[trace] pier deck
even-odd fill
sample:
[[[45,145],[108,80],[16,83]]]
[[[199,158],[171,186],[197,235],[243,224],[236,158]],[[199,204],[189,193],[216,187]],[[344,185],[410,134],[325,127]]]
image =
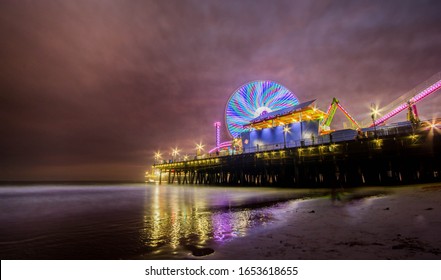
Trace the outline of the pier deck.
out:
[[[248,153],[158,164],[153,166],[160,171],[160,182],[184,184],[229,185],[264,186],[311,187],[326,187],[372,185],[389,185],[441,181],[441,135],[433,130],[425,130],[415,134],[393,135],[332,143],[321,144]]]

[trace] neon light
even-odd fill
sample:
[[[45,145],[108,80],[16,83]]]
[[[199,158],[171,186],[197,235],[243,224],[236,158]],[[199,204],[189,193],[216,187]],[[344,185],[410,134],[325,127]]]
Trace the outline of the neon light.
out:
[[[219,122],[215,122],[214,125],[216,129],[216,147],[219,147],[220,143],[220,129],[221,123]]]
[[[416,118],[418,119],[419,117],[416,105],[414,103],[412,106],[412,109]]]
[[[334,97],[333,100],[328,108],[326,115],[326,117],[322,120],[321,124],[322,130],[329,130],[330,125],[336,112],[337,108],[339,108],[348,119],[358,128],[360,128],[359,124],[355,121],[355,120],[343,107],[340,103],[339,100]]]
[[[220,143],[218,147],[215,147],[208,151],[210,152],[207,153],[211,153],[216,152],[216,151],[221,149],[222,148],[227,148],[232,146],[232,141],[225,141],[227,142]]]
[[[283,86],[272,81],[254,81],[241,86],[231,96],[227,103],[225,111],[225,121],[229,134],[234,138],[239,137],[242,132],[247,131],[243,126],[255,118],[262,114],[268,113],[297,105],[299,102],[297,98],[293,93]]]
[[[410,101],[414,104],[435,92],[441,88],[441,80],[438,80],[438,81],[418,94],[411,98]],[[406,102],[400,105],[382,117],[376,120],[370,127],[384,123],[386,121],[404,110],[409,106],[407,102],[406,100]]]
[[[338,103],[337,104],[337,105],[340,109],[351,122],[352,120],[352,123],[356,125],[357,128],[361,128],[360,127],[359,125],[351,115]]]

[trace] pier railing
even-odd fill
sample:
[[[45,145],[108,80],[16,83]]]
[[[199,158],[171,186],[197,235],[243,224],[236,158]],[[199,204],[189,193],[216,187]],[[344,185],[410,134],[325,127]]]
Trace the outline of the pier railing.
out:
[[[163,182],[185,184],[256,185],[298,186],[330,186],[341,185],[354,186],[366,184],[398,184],[431,181],[440,181],[441,165],[441,137],[437,131],[431,130],[425,130],[415,133],[402,130],[402,133],[390,134],[386,131],[363,138],[341,141],[337,139],[327,142],[321,142],[317,139],[304,142],[297,146],[265,146],[253,151],[245,151],[240,154],[212,157],[153,165],[160,172],[159,181]]]

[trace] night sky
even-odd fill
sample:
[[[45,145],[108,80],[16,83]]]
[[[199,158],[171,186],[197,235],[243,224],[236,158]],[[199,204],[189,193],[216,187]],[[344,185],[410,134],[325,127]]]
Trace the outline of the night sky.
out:
[[[176,145],[185,153],[194,153],[195,142],[204,142],[207,149],[215,145],[213,121],[223,121],[225,104],[236,88],[249,81],[264,79],[274,80],[294,92],[301,102],[316,98],[318,107],[325,111],[333,96],[339,98],[348,111],[359,121],[368,117],[371,101],[384,106],[441,70],[441,1],[258,1],[254,0],[190,1],[114,1],[31,1],[1,0],[0,8],[0,180],[142,180],[145,172],[153,162],[154,151],[161,150],[165,159]],[[440,92],[417,105],[424,120],[440,113],[441,97]],[[345,118],[337,113],[335,127]],[[223,141],[228,134],[223,130]]]

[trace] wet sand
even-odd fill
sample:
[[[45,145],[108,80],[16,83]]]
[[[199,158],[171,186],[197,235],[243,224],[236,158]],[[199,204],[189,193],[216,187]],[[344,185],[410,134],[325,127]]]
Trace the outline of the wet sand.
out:
[[[359,192],[351,193],[341,190],[337,190],[328,197],[287,202],[291,204],[283,218],[276,221],[264,227],[258,228],[246,236],[214,247],[215,253],[201,258],[206,259],[373,259],[377,260],[392,259],[441,259],[441,183],[394,188],[392,187],[385,192],[385,188],[365,188]]]

